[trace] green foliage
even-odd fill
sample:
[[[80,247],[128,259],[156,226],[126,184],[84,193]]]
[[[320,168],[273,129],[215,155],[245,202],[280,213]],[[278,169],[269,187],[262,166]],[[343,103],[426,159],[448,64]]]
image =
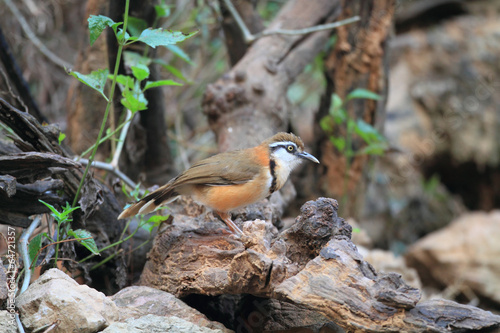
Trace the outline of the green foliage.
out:
[[[101,69],[94,71],[87,75],[74,71],[69,72],[70,75],[76,78],[81,82],[88,86],[97,91],[107,100],[109,100],[104,93],[104,90],[109,72],[108,69]]]
[[[183,84],[171,80],[150,81],[150,66],[154,60],[136,53],[123,51],[124,47],[134,43],[141,42],[153,48],[163,46],[185,61],[191,63],[189,56],[179,48],[175,44],[193,36],[198,31],[186,33],[159,28],[155,28],[159,18],[170,16],[170,7],[162,0],[155,7],[156,18],[152,28],[148,28],[146,22],[140,18],[129,17],[128,12],[130,0],[125,0],[124,22],[115,22],[107,16],[90,16],[88,20],[90,33],[90,42],[92,46],[106,28],[111,28],[118,42],[117,59],[114,70],[111,75],[107,69],[98,70],[88,74],[70,72],[70,74],[86,85],[99,92],[106,99],[107,104],[96,143],[81,155],[92,152],[72,205],[76,206],[77,200],[90,166],[96,154],[98,146],[106,140],[111,139],[111,143],[115,145],[114,137],[119,129],[124,128],[126,122],[132,119],[128,117],[121,117],[129,119],[120,123],[115,130],[113,120],[110,128],[105,131],[109,113],[114,96],[116,85],[120,86],[122,95],[120,103],[134,114],[147,108],[148,102],[144,94],[146,90],[162,86],[179,86]],[[92,254],[80,261],[82,262],[99,253],[95,243],[88,231],[80,229],[74,230],[70,229],[71,214],[77,207],[71,207],[68,203],[61,213],[48,204],[44,203],[51,211],[58,224],[58,230],[56,244],[59,245],[60,240],[75,239],[88,249]],[[168,217],[152,218],[146,221],[141,221],[137,229],[129,236],[123,238],[129,225],[129,221],[123,231],[119,241],[100,250],[103,251],[120,244],[134,235],[140,227],[150,231]],[[186,83],[188,81],[179,70],[162,61],[161,66]],[[126,68],[130,69],[133,76],[119,75],[118,70],[123,53]],[[137,187],[130,195],[138,197],[140,191]],[[113,257],[117,252],[104,260],[92,268],[97,267]],[[109,92],[106,88],[109,78],[110,83]],[[120,140],[118,144],[123,144],[124,140]],[[58,250],[57,246],[56,251],[56,263]],[[106,136],[102,138],[106,131]]]
[[[95,242],[90,232],[86,230],[80,229],[75,230],[69,229],[68,232],[68,236],[72,237],[78,240],[78,242],[84,246],[91,252],[94,254],[98,255],[99,254],[99,250],[98,250]]]
[[[179,31],[171,31],[160,28],[158,29],[153,29],[149,28],[144,30],[139,37],[132,37],[128,39],[132,42],[140,41],[146,44],[151,47],[155,48],[158,46],[165,46],[175,44],[193,36],[198,32],[187,33],[183,33]]]
[[[170,215],[163,216],[159,215],[153,215],[146,221],[141,221],[140,226],[142,228],[150,233],[152,232],[154,228],[159,226],[162,222],[167,221],[170,217]]]
[[[349,115],[345,104],[354,99],[361,99],[380,100],[380,95],[365,89],[359,88],[349,93],[346,97],[344,102],[337,94],[332,94],[330,106],[329,114],[322,118],[319,124],[323,131],[327,134],[330,141],[333,145],[341,154],[345,156],[346,164],[344,176],[344,188],[342,200],[343,206],[347,197],[347,183],[352,157],[360,155],[382,155],[390,148],[387,139],[371,125],[361,119],[355,119]],[[353,143],[356,137],[364,143],[360,149],[355,150]]]
[[[115,27],[112,29],[116,32],[116,25],[114,21],[108,17],[101,15],[97,16],[91,15],[88,20],[89,25],[90,37],[90,45],[92,46],[97,39],[100,35],[105,29],[107,27]]]
[[[62,141],[66,138],[66,134],[61,132],[60,132],[58,136],[58,144],[61,145]]]
[[[320,120],[320,127],[329,135],[329,139],[339,152],[345,155],[348,159],[356,155],[381,155],[389,149],[387,139],[371,125],[360,119],[354,119],[350,117],[346,109],[346,103],[351,100],[356,99],[366,99],[379,100],[380,96],[368,90],[359,88],[354,90],[347,95],[345,103],[338,95],[333,94],[331,98],[331,104],[329,114]],[[355,135],[364,142],[364,147],[358,151],[354,151],[351,144]],[[336,126],[342,126],[346,128],[347,132],[346,136],[335,136]]]
[[[49,238],[46,233],[40,234],[33,238],[29,244],[29,253],[31,262],[35,262],[41,249],[41,246],[44,238],[48,239],[52,242],[56,244],[55,262],[54,266],[57,266],[58,251],[60,242],[73,239],[85,247],[94,254],[99,254],[96,244],[90,232],[81,229],[75,230],[71,230],[72,213],[81,207],[73,207],[67,202],[66,206],[62,207],[62,211],[58,211],[54,206],[41,200],[38,200],[51,210],[51,215],[57,223],[57,237],[55,241]]]
[[[366,89],[361,88],[357,88],[348,94],[346,98],[347,101],[354,99],[363,99],[380,100],[380,96],[377,94]]]
[[[36,262],[38,257],[38,253],[42,246],[42,242],[44,237],[46,237],[46,233],[41,233],[32,238],[29,244],[28,245],[28,254],[29,252],[30,263],[33,263],[30,270],[34,271]],[[28,269],[28,266],[24,268]]]

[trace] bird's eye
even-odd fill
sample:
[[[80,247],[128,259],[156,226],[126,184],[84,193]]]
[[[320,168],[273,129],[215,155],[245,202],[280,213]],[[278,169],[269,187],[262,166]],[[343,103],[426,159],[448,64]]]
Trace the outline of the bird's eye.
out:
[[[288,145],[287,148],[287,149],[289,152],[293,152],[295,149],[296,148],[292,145]]]

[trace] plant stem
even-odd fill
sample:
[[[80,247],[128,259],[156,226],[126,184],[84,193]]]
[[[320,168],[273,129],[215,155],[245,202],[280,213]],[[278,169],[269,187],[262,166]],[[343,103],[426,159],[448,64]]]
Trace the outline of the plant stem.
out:
[[[125,42],[125,37],[127,26],[128,18],[129,4],[130,0],[126,0],[126,3],[124,16],[123,35],[121,40],[118,40],[118,45],[119,43],[117,54],[111,87],[108,101],[101,126],[95,146],[91,156],[89,159],[89,163],[86,167],[80,183],[75,195],[72,205],[72,207],[75,207],[78,201],[79,196],[89,170],[91,165],[94,160],[101,139],[105,129],[110,109],[112,105],[114,98],[114,94],[117,82],[117,77],[122,53]]]
[[[127,122],[123,122],[114,130],[116,131],[110,131],[110,133],[105,136],[97,143],[97,142],[93,145],[90,147],[80,155],[80,158],[82,158],[93,150],[97,144],[101,144],[113,136],[119,131],[127,124]],[[132,119],[132,118],[129,121],[129,123]]]
[[[118,245],[126,241],[135,235],[140,228],[140,225],[138,225],[136,229],[128,236],[127,237],[107,246],[102,249],[99,250],[99,252],[101,252]],[[79,261],[79,263],[85,262],[87,260],[95,256],[95,254],[92,254],[88,256]]]
[[[59,251],[59,243],[60,245],[59,239],[60,241],[61,227],[62,221],[57,220],[57,229],[55,232],[57,233],[56,238],[56,243],[55,258],[54,267],[57,268],[58,255]]]
[[[351,120],[348,114],[346,123],[347,131],[345,144],[346,150],[344,155],[346,159],[346,162],[344,175],[343,192],[342,197],[341,206],[344,210],[345,215],[348,195],[348,184],[350,176],[349,173],[351,165],[351,159],[353,155],[352,144],[352,129],[350,125]]]

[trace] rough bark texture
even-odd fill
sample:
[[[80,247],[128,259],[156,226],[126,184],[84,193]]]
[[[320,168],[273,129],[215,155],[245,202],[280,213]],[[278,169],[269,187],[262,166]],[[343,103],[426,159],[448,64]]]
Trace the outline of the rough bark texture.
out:
[[[297,35],[291,36],[275,35],[259,39],[250,47],[245,55],[233,68],[229,73],[215,83],[208,86],[204,96],[203,107],[204,113],[208,116],[210,125],[217,137],[219,149],[223,151],[236,148],[238,144],[258,144],[261,140],[274,134],[279,130],[286,130],[288,126],[289,106],[286,99],[286,91],[289,85],[294,79],[324,46],[330,33],[326,31],[307,35]],[[327,22],[336,18],[339,1],[319,0],[314,2],[302,1],[288,1],[270,25],[269,29],[279,28],[290,29],[304,28]]]
[[[457,332],[465,328],[474,330],[499,326],[500,317],[476,308],[442,300],[434,300],[417,304],[420,298],[420,291],[407,285],[397,273],[382,274],[375,271],[371,265],[365,262],[350,239],[351,227],[342,219],[337,216],[337,202],[332,199],[321,198],[305,204],[292,227],[279,234],[272,225],[261,220],[241,222],[245,235],[240,240],[215,232],[213,223],[202,225],[203,219],[196,217],[200,212],[197,205],[187,205],[183,214],[176,214],[172,224],[164,226],[158,235],[141,278],[141,284],[165,290],[179,297],[195,294],[207,295],[238,294],[250,294],[261,297],[277,299],[317,313],[318,322],[332,321],[346,330],[370,332],[449,332],[448,328]]]
[[[97,124],[101,123],[106,106],[106,102],[99,93],[75,79],[71,83],[68,93],[67,102],[67,108],[68,112],[67,121],[67,139],[72,149],[79,154],[95,143],[98,134],[99,128]],[[107,68],[108,64],[106,56],[107,51],[105,38],[101,35],[91,47],[89,43],[89,33],[87,28],[84,36],[81,37],[81,45],[77,60],[75,64],[74,70],[84,74],[88,74],[95,70]],[[87,18],[91,15],[106,15],[107,2],[102,0],[91,0],[87,2],[86,12],[82,24],[88,27]],[[109,145],[103,145],[99,151],[103,153],[104,157],[108,155],[109,149]]]
[[[392,19],[395,5],[394,0],[374,1],[342,1],[343,10],[340,20],[358,14],[362,20],[351,25],[340,27],[337,31],[337,40],[334,48],[325,60],[326,75],[328,81],[326,94],[318,115],[318,120],[327,114],[330,107],[330,97],[334,92],[344,100],[347,94],[356,88],[364,88],[385,96],[387,88],[386,79],[386,43],[392,24]],[[322,189],[328,196],[339,197],[344,194],[344,177],[348,178],[347,189],[348,194],[353,194],[360,183],[364,166],[367,160],[367,155],[359,155],[352,158],[349,170],[346,170],[346,157],[337,150],[326,136],[321,139],[320,144],[321,163],[325,169],[320,184],[324,184]],[[378,102],[371,100],[354,100],[347,104],[347,111],[352,119],[361,119],[381,130],[384,119],[385,97]],[[337,127],[332,135],[346,137],[346,127]],[[355,150],[361,149],[364,145],[353,135],[353,146]],[[351,195],[348,208],[354,208],[355,198]]]

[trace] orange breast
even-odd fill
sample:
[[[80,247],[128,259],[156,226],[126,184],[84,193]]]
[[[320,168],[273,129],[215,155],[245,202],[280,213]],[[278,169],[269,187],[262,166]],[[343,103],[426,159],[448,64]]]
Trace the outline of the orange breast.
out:
[[[268,166],[267,168],[263,168],[263,172],[255,178],[247,183],[235,185],[215,186],[210,186],[202,185],[193,190],[193,198],[197,201],[217,211],[224,212],[229,212],[233,210],[253,203],[265,198],[269,195],[269,189],[272,178],[271,178]]]

